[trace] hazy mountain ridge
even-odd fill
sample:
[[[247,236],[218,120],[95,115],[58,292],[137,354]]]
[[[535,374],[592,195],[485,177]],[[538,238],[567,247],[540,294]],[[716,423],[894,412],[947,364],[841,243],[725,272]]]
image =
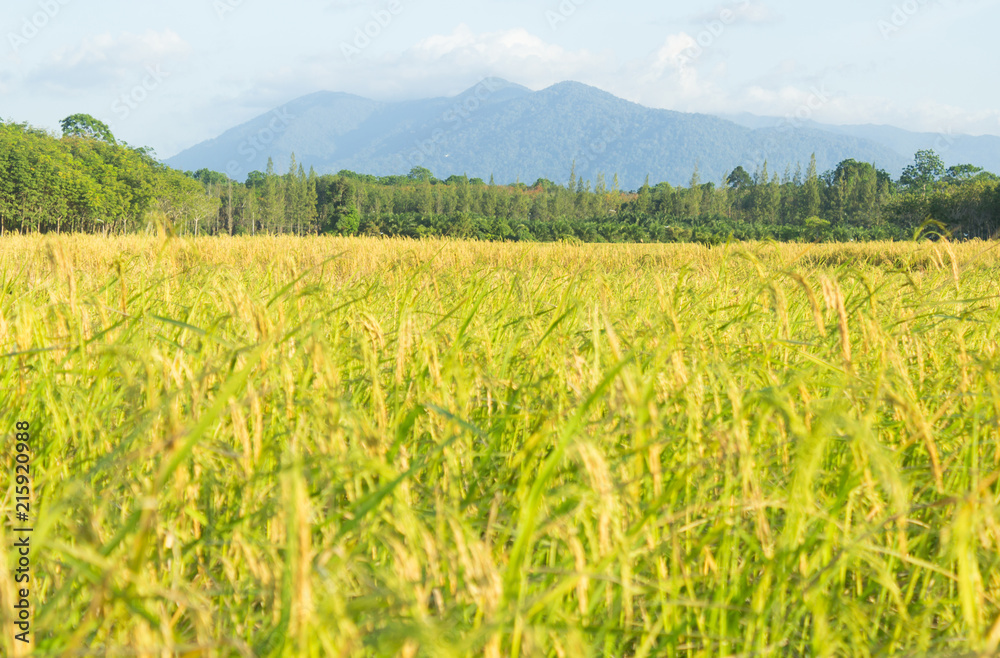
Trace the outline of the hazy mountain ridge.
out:
[[[270,155],[278,172],[286,170],[292,152],[297,161],[324,174],[346,169],[379,175],[404,174],[417,165],[428,168],[440,178],[459,173],[505,183],[546,178],[562,183],[568,180],[574,160],[577,175],[593,182],[603,172],[609,185],[616,172],[623,189],[636,189],[647,179],[687,185],[697,164],[702,182],[720,182],[739,164],[752,172],[767,162],[770,173],[780,173],[806,167],[813,152],[821,172],[848,158],[871,162],[897,176],[917,149],[901,152],[901,148],[925,143],[925,136],[896,129],[894,133],[849,126],[826,126],[809,122],[797,127],[772,119],[740,115],[728,118],[647,108],[578,82],[563,82],[536,92],[500,79],[488,79],[454,97],[386,103],[340,92],[319,92],[304,96],[165,160],[168,165],[187,170],[210,168],[242,180],[250,170],[264,170]],[[952,136],[945,158],[951,165],[955,155],[977,152],[984,157],[967,161],[991,168],[987,154],[999,152],[987,138]]]
[[[825,124],[809,120],[801,122],[804,128],[856,137],[882,145],[909,159],[919,149],[934,149],[947,165],[974,164],[994,173],[1000,172],[1000,137],[992,135],[965,135],[946,131],[938,133],[915,132],[889,125],[871,124],[843,125]],[[783,124],[785,119],[741,113],[721,116],[726,119],[752,129]]]

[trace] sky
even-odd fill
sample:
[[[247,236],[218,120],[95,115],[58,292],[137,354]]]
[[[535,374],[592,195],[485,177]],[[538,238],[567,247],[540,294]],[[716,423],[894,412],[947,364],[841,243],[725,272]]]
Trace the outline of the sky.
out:
[[[640,0],[287,0],[279,4],[255,0],[90,0],[4,0],[0,15],[0,117],[56,131],[62,118],[82,111],[107,123],[116,137],[134,146],[149,146],[163,159],[298,97],[318,91],[342,91],[385,101],[456,95],[486,77],[498,77],[538,90],[567,79],[585,83],[649,107],[717,114],[748,113],[840,124],[886,124],[923,132],[1000,135],[1000,86],[994,83],[1000,57],[994,34],[1000,21],[998,0],[842,0],[836,3],[771,0],[664,2]]]

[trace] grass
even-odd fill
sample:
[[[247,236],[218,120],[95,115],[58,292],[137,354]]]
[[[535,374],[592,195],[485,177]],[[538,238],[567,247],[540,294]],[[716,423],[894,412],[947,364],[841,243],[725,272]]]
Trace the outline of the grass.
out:
[[[1000,257],[994,244],[747,245],[711,248],[694,245],[535,245],[310,238],[172,240],[8,237],[0,245],[0,386],[4,463],[12,463],[14,424],[30,420],[33,438],[35,655],[384,656],[989,656],[1000,648]],[[0,557],[0,616],[10,630],[13,554]],[[5,656],[25,653],[8,629],[0,637]],[[12,509],[13,485],[7,468],[0,477],[6,509]],[[0,544],[12,545],[9,524],[0,528]]]

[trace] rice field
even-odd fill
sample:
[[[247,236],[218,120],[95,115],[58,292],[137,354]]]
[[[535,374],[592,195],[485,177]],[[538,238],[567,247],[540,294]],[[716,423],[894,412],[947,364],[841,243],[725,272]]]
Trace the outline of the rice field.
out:
[[[0,383],[5,523],[0,528],[0,653],[7,656],[480,656],[992,656],[1000,649],[1000,252],[993,242],[854,245],[547,245],[325,238],[196,239],[5,236],[0,243]],[[17,421],[30,422],[33,438],[33,645],[13,641],[13,437]]]

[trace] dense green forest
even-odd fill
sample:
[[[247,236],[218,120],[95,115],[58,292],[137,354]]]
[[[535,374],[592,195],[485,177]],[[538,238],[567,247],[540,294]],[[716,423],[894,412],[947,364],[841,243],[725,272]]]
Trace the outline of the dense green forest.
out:
[[[814,160],[803,169],[770,172],[766,163],[752,173],[739,166],[724,181],[702,182],[696,169],[687,187],[645,183],[638,191],[620,191],[616,176],[583,181],[572,169],[565,184],[546,180],[502,185],[457,175],[440,181],[427,169],[416,167],[406,175],[378,177],[346,171],[320,176],[292,160],[285,173],[276,173],[270,160],[265,172],[253,171],[244,182],[207,169],[183,173],[160,164],[148,150],[117,142],[106,125],[82,113],[63,119],[61,137],[22,123],[0,123],[0,231],[121,233],[153,230],[158,226],[179,234],[336,233],[419,237],[446,236],[492,240],[661,241],[717,242],[728,239],[827,240],[910,239],[921,226],[937,225],[958,238],[991,238],[1000,228],[1000,177],[969,164],[946,167],[934,151],[919,151],[898,180],[869,164],[848,159],[830,171],[819,173]]]
[[[117,142],[104,124],[86,115],[74,115],[62,121],[63,134],[60,139],[24,123],[0,123],[0,231],[126,232],[144,229],[156,218],[185,225],[190,221],[215,215],[218,203],[191,177],[158,163],[148,150]]]

